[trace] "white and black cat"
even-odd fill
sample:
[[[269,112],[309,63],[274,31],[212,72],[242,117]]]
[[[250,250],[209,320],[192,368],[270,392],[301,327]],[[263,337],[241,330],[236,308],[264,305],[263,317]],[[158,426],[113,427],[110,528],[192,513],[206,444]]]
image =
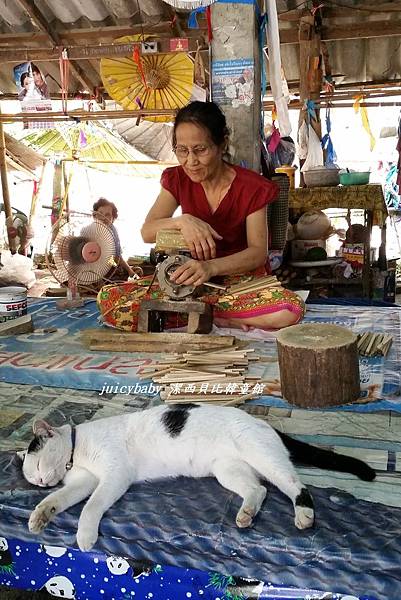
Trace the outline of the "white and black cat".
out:
[[[97,541],[99,523],[104,513],[136,482],[179,476],[202,477],[214,475],[221,485],[239,495],[243,501],[236,518],[237,527],[250,527],[265,498],[267,489],[259,482],[264,479],[272,483],[290,498],[294,506],[296,527],[300,529],[311,527],[314,521],[313,501],[308,490],[301,482],[291,462],[288,449],[300,463],[352,473],[362,479],[372,481],[376,472],[362,461],[302,443],[277,432],[269,425],[239,409],[208,405],[183,404],[170,406],[162,405],[151,409],[80,424],[76,428],[66,425],[56,428],[41,420],[34,422],[34,437],[26,452],[18,453],[23,460],[23,474],[30,483],[43,487],[51,487],[63,481],[64,485],[40,502],[30,516],[28,529],[35,533],[40,532],[54,516],[89,497],[81,513],[78,526],[77,543],[81,550],[88,551]]]

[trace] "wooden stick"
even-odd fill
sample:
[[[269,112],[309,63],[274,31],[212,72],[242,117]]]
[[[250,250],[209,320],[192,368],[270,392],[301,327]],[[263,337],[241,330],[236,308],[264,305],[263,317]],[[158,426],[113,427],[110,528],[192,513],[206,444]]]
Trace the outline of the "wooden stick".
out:
[[[107,328],[101,329],[90,329],[82,330],[81,337],[88,338],[92,341],[96,340],[118,342],[150,342],[155,344],[160,342],[165,343],[175,343],[179,341],[180,344],[195,344],[214,347],[218,348],[223,347],[234,346],[235,336],[227,336],[200,334],[177,333],[175,334],[166,332],[160,333],[144,333],[126,332],[115,329]]]

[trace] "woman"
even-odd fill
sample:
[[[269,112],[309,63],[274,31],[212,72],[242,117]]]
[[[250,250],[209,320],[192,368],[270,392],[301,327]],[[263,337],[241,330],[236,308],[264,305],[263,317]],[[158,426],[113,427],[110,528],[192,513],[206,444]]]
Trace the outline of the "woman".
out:
[[[192,258],[177,269],[171,278],[177,283],[198,286],[217,276],[225,276],[232,281],[232,276],[245,275],[264,276],[268,272],[267,255],[267,228],[266,205],[277,197],[277,186],[254,172],[228,163],[224,159],[228,143],[228,131],[224,115],[216,104],[195,101],[182,109],[177,114],[173,130],[173,147],[180,165],[165,170],[162,175],[160,193],[148,214],[141,231],[144,242],[155,242],[157,232],[162,229],[175,229],[181,232],[191,252]],[[214,304],[215,324],[222,326],[248,328],[277,329],[294,324],[302,318],[304,311],[304,304],[298,296],[290,291],[277,289],[251,293],[231,301],[226,296],[219,301],[218,296],[203,296],[204,301]],[[112,304],[125,290],[121,290],[116,294],[103,298],[105,305],[102,311],[102,297],[100,303],[102,312],[113,311]],[[132,306],[129,318],[125,316],[124,323],[133,318],[133,331],[139,305],[139,295]],[[182,215],[173,217],[177,207],[181,205]]]
[[[25,72],[21,74],[20,81],[21,89],[18,95],[18,100],[23,101],[27,95],[31,84],[32,83],[32,79],[30,76],[29,72]]]
[[[134,275],[134,272],[122,257],[121,245],[118,233],[113,223],[117,219],[118,215],[117,206],[105,198],[99,198],[99,200],[93,204],[93,217],[99,219],[109,227],[112,233],[114,240],[116,252],[115,259],[117,263],[117,270],[113,275],[114,278],[118,277],[118,279],[130,277]]]

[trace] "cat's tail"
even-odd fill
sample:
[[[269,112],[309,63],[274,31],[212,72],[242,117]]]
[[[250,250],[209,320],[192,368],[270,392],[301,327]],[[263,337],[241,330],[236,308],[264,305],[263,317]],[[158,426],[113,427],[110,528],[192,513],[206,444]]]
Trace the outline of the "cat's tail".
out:
[[[334,452],[334,451],[323,449],[295,439],[283,433],[276,430],[281,439],[294,461],[301,464],[314,466],[323,469],[334,470],[342,472],[347,472],[355,475],[362,480],[367,481],[371,481],[375,479],[376,473],[370,466],[361,460]]]

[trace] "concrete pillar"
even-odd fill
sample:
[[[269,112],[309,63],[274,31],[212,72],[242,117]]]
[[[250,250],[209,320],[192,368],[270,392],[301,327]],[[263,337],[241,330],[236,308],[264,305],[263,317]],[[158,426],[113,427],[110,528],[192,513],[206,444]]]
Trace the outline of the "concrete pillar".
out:
[[[260,122],[261,116],[260,71],[257,19],[254,3],[238,2],[224,2],[215,2],[211,7],[211,18],[213,37],[211,45],[212,51],[212,98],[222,109],[226,116],[231,135],[230,153],[234,163],[259,171],[260,167]]]

